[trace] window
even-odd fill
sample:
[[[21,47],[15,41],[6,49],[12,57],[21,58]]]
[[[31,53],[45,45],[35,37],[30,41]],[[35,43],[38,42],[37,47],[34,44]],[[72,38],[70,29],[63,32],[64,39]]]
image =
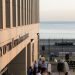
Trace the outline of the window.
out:
[[[18,14],[18,26],[20,26],[20,0],[17,0],[18,8],[18,12],[17,10]]]
[[[0,47],[0,58],[2,55],[2,47]]]
[[[5,1],[6,5],[6,27],[9,28],[10,28],[10,0],[5,0],[6,2]]]
[[[10,51],[12,49],[12,45],[10,41],[6,46],[8,47],[8,50],[6,51]]]
[[[29,24],[29,0],[27,0],[27,24]]]
[[[31,14],[30,9],[30,0],[29,1],[29,25],[30,23],[30,12]]]
[[[0,29],[3,28],[3,17],[2,14],[3,16],[2,12],[3,14],[2,9],[2,0],[0,0]]]
[[[31,25],[33,21],[33,0],[31,2]]]
[[[26,24],[26,0],[25,1],[25,26]]]
[[[23,0],[23,25],[25,25],[25,1],[27,0]]]
[[[21,10],[22,12],[21,11],[22,15],[22,26],[23,24],[23,0],[20,1],[22,1],[21,4]]]
[[[13,27],[16,27],[16,0],[12,0],[12,4],[13,16]]]
[[[14,42],[14,43],[15,48],[18,44],[18,39],[15,39]]]
[[[6,54],[6,45],[4,45],[3,48],[3,54]]]

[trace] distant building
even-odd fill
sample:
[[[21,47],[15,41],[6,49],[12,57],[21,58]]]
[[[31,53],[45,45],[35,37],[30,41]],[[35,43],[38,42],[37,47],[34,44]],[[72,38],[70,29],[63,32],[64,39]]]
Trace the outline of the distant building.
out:
[[[73,56],[75,55],[75,39],[40,39],[39,42],[39,50],[41,55],[46,55],[47,56],[51,55],[60,56],[65,56],[65,54],[69,54]]]
[[[0,0],[0,75],[27,75],[27,68],[32,65],[34,61],[38,59],[38,41],[39,25],[39,0]]]

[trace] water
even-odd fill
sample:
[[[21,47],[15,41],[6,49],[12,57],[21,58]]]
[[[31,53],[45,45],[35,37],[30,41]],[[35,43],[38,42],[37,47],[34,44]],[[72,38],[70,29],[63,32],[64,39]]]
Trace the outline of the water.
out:
[[[75,39],[75,22],[40,22],[40,38],[44,38],[47,39],[45,38],[50,39],[48,38],[53,39],[53,38],[56,39],[61,39],[59,38],[68,39]]]

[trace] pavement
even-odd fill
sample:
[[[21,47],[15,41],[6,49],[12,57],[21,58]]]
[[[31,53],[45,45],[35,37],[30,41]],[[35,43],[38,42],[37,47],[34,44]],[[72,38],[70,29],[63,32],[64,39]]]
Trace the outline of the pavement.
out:
[[[52,72],[52,75],[65,75],[63,72],[59,74],[58,72]],[[68,75],[75,75],[75,72],[70,71]]]
[[[57,70],[57,65],[55,64],[51,64],[51,69],[52,75],[65,75],[65,73],[63,72],[59,73]],[[75,70],[74,72],[71,68],[68,73],[68,75],[75,75]]]

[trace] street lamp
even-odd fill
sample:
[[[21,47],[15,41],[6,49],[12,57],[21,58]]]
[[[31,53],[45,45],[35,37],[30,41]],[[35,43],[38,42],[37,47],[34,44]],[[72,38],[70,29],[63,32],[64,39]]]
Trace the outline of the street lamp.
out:
[[[63,52],[63,47],[64,43],[63,42],[63,37],[62,40],[62,60],[64,55]]]

